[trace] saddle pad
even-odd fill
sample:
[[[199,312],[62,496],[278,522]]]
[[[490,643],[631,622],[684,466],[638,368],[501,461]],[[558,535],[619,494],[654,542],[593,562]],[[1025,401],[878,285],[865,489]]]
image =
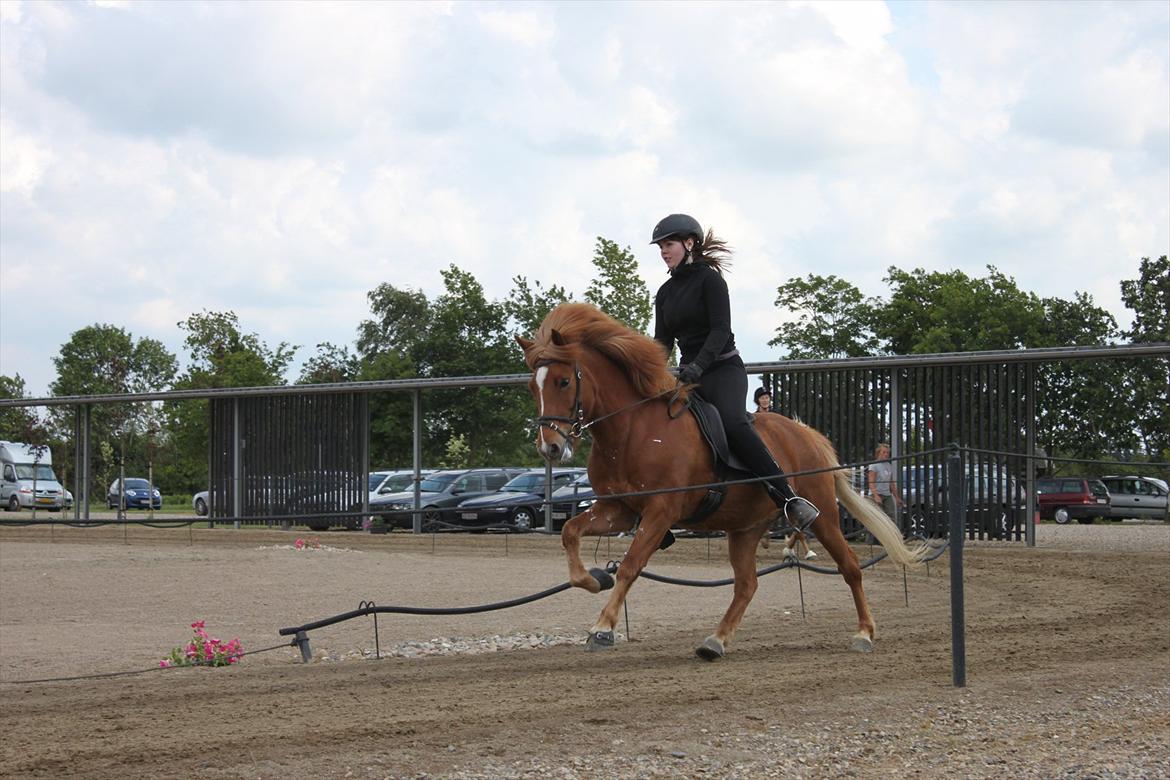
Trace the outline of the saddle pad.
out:
[[[699,397],[696,393],[692,393],[689,399],[689,407],[696,420],[703,436],[710,446],[716,467],[721,463],[726,465],[729,470],[750,473],[746,465],[738,456],[731,452],[726,437],[725,430],[717,410],[713,405]]]

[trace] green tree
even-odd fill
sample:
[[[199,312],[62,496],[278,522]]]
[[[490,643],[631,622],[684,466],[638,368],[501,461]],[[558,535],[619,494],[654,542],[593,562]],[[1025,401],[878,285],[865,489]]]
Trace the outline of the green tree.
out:
[[[26,442],[35,441],[29,437],[37,430],[39,421],[32,409],[28,407],[0,407],[0,439]],[[26,399],[25,381],[17,374],[13,376],[0,375],[0,399]]]
[[[545,290],[539,281],[534,282],[531,287],[526,277],[516,275],[513,279],[513,287],[504,303],[505,311],[515,324],[517,331],[520,335],[530,335],[536,331],[549,312],[558,305],[572,299],[563,287],[555,285]]]
[[[785,322],[776,328],[776,337],[767,343],[787,349],[787,358],[802,359],[854,357],[874,354],[879,344],[872,331],[874,315],[879,304],[876,299],[864,297],[855,285],[834,275],[824,276],[810,274],[804,279],[792,279],[778,288],[775,306],[797,315],[795,321]]]
[[[1117,412],[1116,401],[1124,391],[1124,364],[1110,360],[1071,360],[1041,364],[1037,369],[1037,441],[1048,453],[1072,457],[1094,458],[1109,455],[1133,446],[1132,429]],[[1088,293],[1076,292],[1073,299],[1045,298],[1042,302],[1044,317],[1028,347],[1101,346],[1111,343],[1118,333],[1116,321],[1110,313],[1097,306]]]
[[[236,313],[207,311],[191,316],[177,325],[187,333],[184,343],[190,359],[187,369],[174,383],[175,389],[204,389],[280,385],[286,384],[284,374],[298,349],[283,342],[272,349],[255,334],[242,332]],[[207,400],[170,401],[164,406],[165,425],[170,434],[165,443],[164,467],[159,470],[158,481],[171,490],[195,492],[207,488],[210,426]]]
[[[349,352],[348,347],[343,346],[339,347],[328,342],[317,344],[318,353],[304,363],[297,384],[327,384],[343,382],[357,379],[360,369],[358,357]]]
[[[1013,279],[989,265],[987,278],[973,278],[959,270],[930,272],[920,269],[908,272],[890,266],[886,279],[892,290],[889,301],[875,311],[874,332],[887,351],[894,354],[913,354],[1011,349],[1021,348],[1035,341],[1043,323],[1044,309],[1039,297],[1020,290]]]
[[[1170,395],[1170,359],[1153,357],[1131,361],[1127,367],[1126,381],[1130,389],[1129,407],[1132,411],[1142,449],[1154,460],[1170,461]],[[1155,260],[1142,258],[1137,279],[1125,280],[1120,283],[1123,304],[1134,313],[1133,324],[1122,334],[1132,343],[1170,343],[1170,260],[1164,255]]]
[[[622,249],[614,242],[598,236],[592,261],[598,273],[585,292],[583,299],[637,331],[645,332],[650,322],[651,310],[651,300],[649,291],[637,268],[637,263],[629,247]]]
[[[167,389],[175,378],[177,359],[161,342],[150,338],[135,338],[123,328],[104,324],[95,324],[75,331],[53,359],[58,375],[49,388],[53,395],[102,395],[158,392]],[[94,405],[91,414],[91,436],[94,443],[109,442],[114,458],[123,461],[128,473],[146,473],[149,457],[149,435],[156,410],[151,402]],[[73,435],[73,417],[69,409],[59,407],[50,414],[57,437],[70,451]],[[92,466],[96,474],[113,473],[112,464],[103,461],[105,450],[95,446],[96,461]]]

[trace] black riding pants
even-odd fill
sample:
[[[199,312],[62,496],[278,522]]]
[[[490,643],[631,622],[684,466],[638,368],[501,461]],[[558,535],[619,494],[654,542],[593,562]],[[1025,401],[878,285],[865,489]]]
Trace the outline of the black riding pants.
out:
[[[744,408],[747,388],[747,374],[742,360],[737,356],[713,364],[705,371],[699,382],[701,397],[717,408],[726,432],[729,446],[744,462],[756,477],[775,477],[766,481],[784,498],[792,497],[793,493],[778,465],[751,424]]]

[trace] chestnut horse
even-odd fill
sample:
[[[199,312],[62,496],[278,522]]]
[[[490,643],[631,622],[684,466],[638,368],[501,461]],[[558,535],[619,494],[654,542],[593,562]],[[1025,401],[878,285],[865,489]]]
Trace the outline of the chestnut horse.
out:
[[[597,500],[590,508],[567,521],[561,533],[572,585],[598,594],[603,585],[585,569],[580,556],[581,536],[638,529],[618,569],[613,591],[590,633],[587,650],[613,647],[613,631],[628,591],[673,524],[691,516],[706,493],[706,488],[608,499],[604,496],[716,482],[711,453],[691,413],[678,414],[678,406],[691,387],[678,388],[660,343],[614,320],[590,304],[565,303],[550,311],[532,340],[517,337],[533,375],[528,385],[539,409],[537,447],[546,460],[569,460],[577,439],[587,429],[594,441],[587,468]],[[922,560],[926,545],[907,547],[897,527],[877,505],[854,492],[845,473],[839,470],[794,477],[794,489],[822,511],[810,528],[834,560],[852,592],[860,623],[851,648],[864,652],[871,651],[876,629],[862,586],[862,575],[857,558],[840,531],[837,503],[838,499],[879,541],[893,560],[906,565]],[[725,531],[734,575],[734,597],[717,629],[695,651],[709,661],[723,656],[757,588],[756,549],[777,510],[759,482],[729,486],[720,509],[688,529]],[[756,428],[785,473],[837,467],[836,453],[824,435],[777,413],[755,416]]]

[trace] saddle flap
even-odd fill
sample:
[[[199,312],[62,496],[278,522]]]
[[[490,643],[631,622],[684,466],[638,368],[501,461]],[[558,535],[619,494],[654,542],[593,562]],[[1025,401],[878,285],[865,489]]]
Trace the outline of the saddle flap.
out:
[[[692,393],[689,399],[689,407],[698,424],[700,431],[712,450],[712,455],[718,471],[718,464],[724,464],[729,470],[744,472],[749,472],[747,465],[736,455],[730,450],[723,425],[717,410],[713,405],[699,397],[696,393]]]

